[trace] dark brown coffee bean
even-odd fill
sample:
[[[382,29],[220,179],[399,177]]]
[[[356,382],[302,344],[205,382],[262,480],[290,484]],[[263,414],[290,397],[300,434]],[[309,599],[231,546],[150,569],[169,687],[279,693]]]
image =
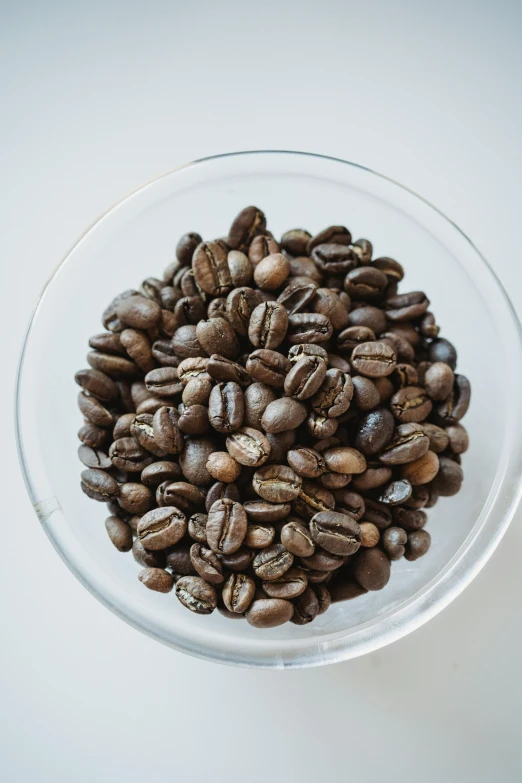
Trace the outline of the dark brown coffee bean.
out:
[[[262,259],[254,268],[254,281],[261,290],[272,292],[280,288],[288,277],[290,270],[290,266],[287,258],[280,253],[274,253]]]
[[[262,426],[265,431],[272,434],[282,432],[291,429],[295,429],[301,425],[307,416],[306,407],[301,403],[291,398],[279,398],[268,404],[262,417]]]
[[[266,349],[258,349],[251,354],[246,363],[246,370],[255,380],[272,387],[281,388],[284,386],[285,378],[290,371],[292,365],[288,359],[278,352]]]
[[[365,502],[364,521],[372,522],[381,531],[392,525],[392,514],[389,508],[383,504],[367,498]]]
[[[88,421],[86,424],[82,426],[78,432],[78,437],[83,444],[91,448],[96,449],[103,445],[108,436],[108,431],[95,425]]]
[[[453,496],[459,492],[463,479],[463,472],[461,466],[454,461],[446,457],[441,456],[439,459],[439,471],[431,486],[436,494],[444,497],[449,496]]]
[[[466,452],[469,446],[469,437],[465,428],[459,424],[449,426],[445,429],[445,433],[448,439],[450,450],[455,454],[461,454]]]
[[[188,324],[179,327],[176,331],[172,339],[172,345],[177,357],[182,360],[190,358],[194,358],[205,357],[208,353],[201,344],[196,326],[192,324]]]
[[[393,437],[384,447],[379,455],[379,460],[387,465],[401,465],[415,460],[423,456],[428,450],[430,442],[422,425],[414,423],[400,424],[396,430]]]
[[[236,359],[239,355],[240,351],[238,339],[232,327],[227,321],[222,318],[211,318],[208,320],[199,322],[196,328],[197,337],[201,345],[208,355],[218,353],[228,359]]]
[[[263,212],[255,206],[250,206],[243,209],[234,220],[231,226],[227,240],[228,245],[232,249],[237,249],[246,251],[255,237],[260,234],[264,234],[266,230],[266,218]]]
[[[352,377],[353,389],[353,403],[362,411],[374,410],[380,403],[380,395],[374,383],[368,378],[356,375]]]
[[[447,340],[442,337],[431,342],[429,349],[429,361],[434,363],[437,362],[442,362],[450,366],[451,370],[455,370],[457,362],[457,353],[455,347]]]
[[[112,467],[112,463],[108,455],[96,448],[92,448],[84,444],[78,448],[78,455],[81,461],[86,467],[106,470]]]
[[[264,526],[253,524],[248,524],[247,531],[244,541],[245,546],[252,549],[261,549],[269,546],[273,543],[275,536],[275,529],[270,526]]]
[[[213,551],[209,549],[205,546],[199,543],[194,543],[190,549],[190,557],[193,567],[200,577],[213,584],[220,584],[224,581],[222,564]]]
[[[332,324],[327,316],[319,313],[296,313],[289,316],[289,322],[287,336],[288,341],[293,345],[306,343],[319,344],[328,341],[332,335],[333,331]]]
[[[225,605],[229,611],[240,614],[244,613],[249,607],[255,595],[255,584],[253,578],[241,573],[232,573],[223,586],[222,598]]]
[[[126,299],[131,297],[138,296],[139,292],[133,289],[130,289],[116,296],[102,314],[102,320],[104,327],[112,332],[120,332],[123,330],[124,326],[117,315],[117,308],[120,303]]]
[[[226,303],[226,313],[227,319],[236,333],[242,337],[246,337],[248,333],[249,323],[253,312],[261,302],[260,292],[248,287],[235,288],[228,296]]]
[[[364,472],[368,466],[364,455],[354,448],[341,446],[331,448],[324,452],[324,458],[327,469],[336,473],[347,474],[356,474]]]
[[[351,244],[351,239],[352,239],[350,231],[343,226],[330,226],[323,230],[310,239],[307,246],[307,252],[309,256],[313,249],[319,245],[327,243],[332,243],[347,246]]]
[[[235,572],[241,572],[247,570],[251,564],[255,553],[243,546],[234,553],[226,555],[220,555],[220,559],[224,567],[229,570]]]
[[[121,334],[121,343],[124,347],[128,355],[143,372],[148,372],[154,369],[156,365],[154,358],[152,354],[151,345],[146,333],[135,329],[124,329]]]
[[[366,327],[372,330],[373,333],[377,335],[385,331],[386,327],[386,314],[380,309],[371,305],[367,305],[350,310],[348,322],[350,327]]]
[[[285,393],[289,396],[294,397],[299,400],[307,399],[313,396],[321,386],[325,378],[327,368],[326,363],[323,358],[316,356],[302,356],[293,366],[286,378],[284,384]]]
[[[161,308],[157,303],[150,299],[140,295],[136,295],[127,298],[120,301],[116,307],[116,316],[123,325],[131,328],[145,330],[149,329],[157,325],[161,317]]]
[[[321,345],[303,343],[305,344],[294,345],[290,348],[288,354],[288,359],[292,362],[290,366],[294,365],[302,359],[308,357],[315,357],[323,359],[327,364],[328,360],[328,353]]]
[[[337,345],[340,352],[351,354],[355,347],[361,344],[375,341],[375,333],[369,327],[363,326],[349,326],[342,331],[337,337]]]
[[[179,262],[182,266],[186,266],[190,265],[195,250],[202,241],[201,236],[195,232],[189,232],[183,235],[182,235],[177,244],[176,249],[176,256]]]
[[[400,335],[390,331],[389,332],[385,332],[379,336],[379,340],[388,344],[392,347],[395,352],[398,362],[410,364],[414,361],[414,350],[412,345]]]
[[[361,266],[348,272],[344,282],[344,289],[352,298],[370,301],[380,298],[384,291],[388,283],[387,277],[374,266]]]
[[[165,452],[161,449],[154,437],[153,422],[153,416],[148,413],[143,413],[136,416],[130,427],[131,435],[143,450],[149,451],[157,456],[165,456]]]
[[[138,408],[141,403],[146,400],[154,396],[146,387],[144,382],[140,380],[141,381],[135,381],[131,384],[130,391],[131,396],[133,404],[133,410]]]
[[[344,358],[335,354],[328,353],[328,364],[330,368],[337,369],[346,374],[351,374],[351,366],[348,361]]]
[[[360,529],[359,542],[361,547],[366,547],[370,548],[375,546],[379,543],[380,537],[380,531],[372,522],[364,522],[360,524]]]
[[[138,574],[138,578],[148,589],[163,593],[167,593],[171,591],[174,585],[174,579],[171,574],[164,570],[159,568],[151,568],[149,567],[144,569]]]
[[[177,368],[178,378],[185,386],[190,381],[195,379],[207,381],[211,381],[210,375],[207,372],[207,368],[209,359],[204,357],[185,358]]]
[[[334,571],[341,567],[345,563],[345,558],[332,554],[321,548],[317,548],[313,555],[301,559],[301,563],[300,567],[314,571],[319,571],[323,573],[326,573]],[[309,580],[312,581],[310,577],[309,571],[305,570]]]
[[[281,541],[287,550],[293,554],[300,557],[306,557],[312,555],[315,550],[315,544],[308,527],[296,518],[288,521],[281,529]]]
[[[276,394],[272,388],[262,383],[256,382],[247,387],[244,393],[244,422],[246,426],[260,430],[262,416],[268,404],[276,399]]]
[[[416,486],[426,484],[432,481],[438,473],[439,465],[439,458],[433,451],[427,451],[423,456],[405,465],[401,466],[400,474],[402,478],[408,480],[412,486]]]
[[[213,387],[209,400],[208,417],[211,425],[216,431],[227,434],[236,430],[243,424],[244,414],[244,400],[243,393],[239,385],[233,382],[220,383]]]
[[[245,537],[247,528],[247,518],[245,510],[241,504],[226,498],[215,502],[209,510],[206,529],[208,545],[214,552],[227,555],[236,552],[241,546]]]
[[[391,398],[390,403],[390,407],[393,414],[401,423],[416,422],[423,422],[431,412],[433,404],[422,387],[410,386],[398,390]]]
[[[335,501],[331,492],[324,488],[312,482],[307,481],[303,481],[299,496],[293,503],[293,509],[296,514],[306,520],[310,520],[316,513],[335,509]]]
[[[372,378],[379,378],[390,374],[395,369],[396,363],[395,351],[387,344],[379,341],[363,343],[356,346],[353,351],[351,357],[352,366],[362,375]]]
[[[366,456],[373,456],[385,448],[392,438],[394,430],[394,417],[387,408],[379,407],[361,417],[358,424],[357,433],[354,442],[355,447]]]
[[[443,429],[434,424],[427,422],[423,422],[421,426],[425,434],[429,440],[429,446],[430,450],[438,454],[443,453],[448,446],[449,440],[447,432]]]
[[[347,245],[331,242],[318,244],[312,249],[311,256],[317,267],[324,275],[344,275],[350,270],[354,268],[359,264],[358,259],[352,248]]]
[[[306,255],[307,246],[311,236],[309,232],[303,229],[293,229],[284,233],[280,240],[281,248],[293,255],[296,256]]]
[[[283,599],[271,598],[254,600],[246,612],[246,618],[250,625],[259,628],[271,628],[281,625],[290,620],[294,612],[294,607],[291,602]]]
[[[183,403],[188,406],[190,405],[197,404],[208,406],[208,402],[212,386],[211,382],[195,378],[189,381],[183,389],[182,396]]]
[[[199,288],[206,293],[215,296],[220,296],[229,292],[233,286],[230,270],[227,261],[227,253],[217,242],[202,242],[195,250],[192,259],[192,267],[195,280]]]
[[[393,561],[398,560],[404,555],[406,542],[408,537],[406,531],[400,527],[394,526],[386,529],[383,533],[381,539],[381,545],[389,559]]]
[[[148,391],[159,397],[170,397],[182,391],[182,385],[178,378],[178,372],[176,368],[172,367],[162,367],[150,371],[145,377],[145,384]]]
[[[141,474],[141,482],[146,485],[154,487],[166,481],[172,482],[181,479],[181,470],[178,464],[170,461],[159,461],[151,464],[144,468]]]
[[[332,324],[333,329],[338,330],[345,329],[348,323],[348,311],[336,293],[328,288],[319,288],[315,291],[315,295],[312,304],[312,308],[314,312],[327,316]]]
[[[293,565],[294,556],[282,544],[278,543],[262,550],[255,556],[252,564],[256,576],[264,581],[271,581],[279,578]]]
[[[132,551],[135,561],[144,567],[163,567],[165,564],[165,555],[163,551],[150,551],[144,548],[139,538],[136,538],[132,545]]]
[[[337,430],[339,424],[337,419],[333,418],[329,418],[312,410],[306,421],[306,424],[308,431],[312,437],[320,439],[331,437]]]
[[[289,257],[290,271],[290,277],[307,277],[319,285],[323,282],[323,275],[317,268],[315,263],[312,259],[305,256],[294,257],[296,258]]]
[[[250,319],[248,330],[249,339],[254,346],[258,348],[274,349],[278,347],[285,337],[288,326],[288,316],[284,306],[275,302],[265,302],[258,305],[254,310]]]
[[[135,413],[125,413],[119,417],[113,429],[113,440],[117,440],[124,437],[131,437],[131,427],[136,417]]]
[[[251,264],[254,269],[261,260],[269,255],[280,252],[280,247],[273,237],[261,234],[253,239],[248,248],[248,257]]]
[[[113,354],[125,356],[125,351],[121,343],[119,333],[105,332],[90,337],[89,342],[89,346],[99,352],[107,354]]]
[[[447,364],[440,362],[435,362],[429,366],[424,377],[424,385],[429,396],[432,400],[441,401],[446,400],[452,391],[454,383],[454,374],[452,369]]]
[[[151,508],[154,502],[154,497],[149,488],[140,483],[126,482],[121,485],[118,500],[119,505],[126,511],[132,514],[137,515],[143,514]]]
[[[401,479],[384,486],[377,494],[376,500],[381,503],[392,506],[399,505],[403,503],[411,497],[412,489],[410,482],[405,479]]]
[[[164,508],[156,508],[146,513],[141,519],[138,525],[138,535],[139,539],[145,548],[155,551],[174,545],[184,536],[187,526],[185,515],[177,508],[173,507],[166,507]]]
[[[404,270],[400,263],[393,259],[388,257],[380,257],[373,260],[373,266],[386,275],[389,281],[400,282],[404,276]]]
[[[78,395],[78,406],[84,418],[96,426],[105,427],[110,427],[114,423],[114,419],[112,415],[95,397],[86,394],[82,390]]]
[[[103,470],[89,468],[81,472],[81,488],[86,495],[91,498],[101,502],[105,502],[117,498],[120,492],[119,486],[116,480]]]
[[[227,263],[234,288],[240,287],[249,285],[253,274],[253,267],[247,255],[241,251],[235,250],[229,250],[227,257]]]
[[[191,611],[198,614],[209,614],[213,612],[217,605],[217,594],[214,586],[205,581],[201,577],[191,576],[183,576],[176,582],[175,591],[177,597],[184,606]]]
[[[283,306],[289,316],[304,310],[314,298],[317,288],[317,283],[314,279],[304,276],[296,276],[287,278],[284,289],[278,297],[277,301]]]
[[[118,396],[118,388],[112,379],[107,375],[100,371],[91,368],[78,371],[75,375],[75,381],[89,394],[102,401],[108,401],[113,399]]]
[[[313,539],[316,544],[332,554],[343,556],[352,555],[360,548],[359,539],[360,529],[358,523],[350,516],[329,511],[316,514],[310,521],[310,531]]]
[[[201,544],[207,544],[206,527],[207,519],[207,515],[202,513],[196,513],[191,515],[188,521],[188,534],[193,540]]]
[[[264,581],[262,585],[264,591],[269,597],[290,600],[299,596],[306,590],[308,582],[306,575],[300,569],[294,568],[289,568],[283,575],[272,581]]]
[[[394,523],[401,528],[405,529],[406,531],[417,530],[424,528],[427,522],[427,514],[421,510],[416,510],[397,506],[392,509],[392,514]]]
[[[158,486],[156,492],[156,500],[159,507],[175,506],[187,514],[191,513],[194,507],[201,506],[205,503],[205,495],[202,490],[186,482],[180,481],[171,482],[167,481]]]
[[[263,501],[253,501],[249,500],[244,503],[244,507],[247,515],[253,523],[270,523],[286,519],[290,513],[291,507],[289,503],[271,503]]]
[[[369,549],[360,549],[354,559],[353,574],[358,583],[365,589],[370,591],[379,590],[386,586],[389,580],[391,570],[389,560],[385,553],[377,547]]]
[[[406,386],[418,386],[419,384],[417,370],[411,365],[403,363],[398,363],[393,373],[389,376],[396,389],[402,388]]]
[[[311,587],[307,587],[298,597],[293,600],[294,608],[294,613],[291,619],[291,622],[298,625],[304,625],[310,623],[316,618],[320,611],[319,602],[315,592]]]
[[[238,488],[234,483],[228,484],[217,481],[208,489],[205,503],[205,507],[208,512],[212,506],[217,500],[221,500],[225,498],[228,498],[237,502],[241,502],[240,493]]]
[[[317,414],[331,419],[336,418],[343,414],[349,408],[353,393],[353,385],[351,377],[336,369],[328,369],[325,375],[325,378],[320,388],[311,399],[311,403],[314,410]]]
[[[132,530],[128,524],[117,516],[109,516],[105,522],[107,533],[111,541],[117,550],[121,552],[126,552],[131,550],[133,541]]]
[[[198,486],[205,486],[212,484],[212,478],[205,467],[209,456],[213,451],[217,450],[213,440],[204,436],[189,437],[185,442],[184,448],[179,457],[180,466],[184,475],[189,482]]]
[[[209,457],[206,464],[206,469],[216,481],[228,483],[234,482],[239,476],[241,472],[241,466],[226,452],[213,452]]]
[[[396,507],[399,508],[405,508],[414,510],[418,510],[424,508],[430,499],[430,490],[427,484],[412,488],[412,496],[404,503],[402,507]]]
[[[196,325],[201,319],[205,317],[205,305],[200,296],[184,296],[177,301],[174,308],[174,314],[176,317],[176,324],[178,328],[184,325]]]
[[[243,386],[248,386],[252,380],[250,376],[244,368],[239,364],[217,354],[213,354],[208,361],[207,370],[209,374],[213,379],[224,382],[233,382]]]
[[[394,296],[387,299],[386,304],[386,315],[388,319],[395,322],[410,321],[423,315],[429,307],[429,301],[423,292],[412,292]]]
[[[158,447],[166,454],[178,454],[183,448],[184,444],[183,437],[179,428],[179,416],[178,412],[175,408],[163,406],[156,411],[152,419],[152,432],[154,440]]]
[[[458,423],[466,413],[469,407],[471,391],[469,381],[465,376],[456,374],[453,389],[447,399],[436,407],[436,418],[437,424],[444,427]]]
[[[226,297],[219,297],[212,300],[209,304],[207,310],[207,318],[217,317],[221,317],[227,320],[226,309]]]
[[[242,465],[257,467],[265,463],[270,455],[270,446],[266,438],[263,433],[255,429],[248,427],[242,427],[227,438],[226,445],[229,454],[238,462]]]
[[[326,465],[324,459],[321,454],[314,450],[309,448],[302,447],[295,449],[289,451],[287,457],[288,463],[293,470],[300,476],[307,478],[316,478],[322,475],[326,470]]]
[[[297,497],[301,488],[302,480],[291,468],[285,465],[268,465],[261,468],[254,473],[253,480],[253,486],[256,493],[266,501],[274,503],[283,503],[291,501]]]
[[[407,560],[412,561],[416,560],[426,554],[431,544],[431,536],[426,530],[415,530],[408,534],[404,555]]]

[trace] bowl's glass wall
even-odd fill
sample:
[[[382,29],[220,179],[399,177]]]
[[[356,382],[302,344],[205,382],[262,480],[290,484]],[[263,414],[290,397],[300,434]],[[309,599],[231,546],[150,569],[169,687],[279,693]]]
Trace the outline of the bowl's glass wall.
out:
[[[435,210],[404,189],[364,169],[326,159],[294,154],[267,153],[232,156],[204,161],[172,173],[139,190],[107,214],[79,242],[57,272],[38,307],[25,349],[19,394],[19,426],[21,447],[36,509],[51,538],[73,570],[93,592],[131,622],[167,642],[191,652],[225,660],[264,665],[306,665],[355,655],[380,645],[420,623],[440,608],[473,574],[497,540],[517,497],[521,455],[513,433],[520,423],[517,395],[520,385],[520,349],[516,323],[490,271],[462,234]],[[386,589],[334,607],[307,627],[288,625],[268,631],[253,630],[245,621],[231,622],[216,614],[203,618],[187,612],[172,594],[165,596],[144,589],[137,579],[138,566],[130,553],[122,556],[109,543],[104,527],[105,507],[90,500],[80,491],[76,433],[82,422],[76,404],[75,371],[84,365],[89,335],[103,330],[99,315],[113,296],[126,288],[138,287],[144,277],[160,274],[172,257],[178,236],[191,229],[208,238],[225,235],[235,213],[251,202],[264,209],[275,237],[290,227],[305,227],[313,233],[332,223],[348,225],[354,236],[371,238],[375,256],[388,255],[398,259],[408,272],[400,290],[425,290],[442,331],[458,347],[458,370],[469,377],[473,386],[472,405],[464,423],[470,432],[471,446],[463,461],[465,480],[461,494],[441,501],[428,512],[432,546],[427,556],[413,564],[403,560],[393,564],[392,577]]]

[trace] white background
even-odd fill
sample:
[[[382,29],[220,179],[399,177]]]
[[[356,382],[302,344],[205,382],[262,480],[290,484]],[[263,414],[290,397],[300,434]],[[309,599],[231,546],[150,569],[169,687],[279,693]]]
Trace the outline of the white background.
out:
[[[12,425],[12,388],[17,356],[31,309],[45,280],[73,241],[103,209],[145,180],[186,161],[212,153],[253,148],[293,148],[339,156],[375,168],[420,192],[455,220],[489,259],[522,312],[520,103],[522,8],[517,1],[345,2],[134,2],[23,2],[0,2],[0,145],[2,190],[0,215],[2,354],[2,529],[0,679],[0,775],[6,783],[174,779],[185,783],[298,780],[303,783],[321,780],[454,782],[515,781],[521,780],[522,518],[520,512],[488,565],[464,594],[428,625],[390,647],[358,660],[318,670],[286,672],[241,671],[187,658],[144,637],[109,613],[77,583],[51,548],[28,502],[17,464]]]

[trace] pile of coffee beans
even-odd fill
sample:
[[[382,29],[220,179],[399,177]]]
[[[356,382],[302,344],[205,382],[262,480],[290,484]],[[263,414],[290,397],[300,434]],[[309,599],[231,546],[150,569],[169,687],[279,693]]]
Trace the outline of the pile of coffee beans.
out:
[[[217,608],[227,618],[245,617],[251,625],[264,629],[287,622],[306,625],[333,603],[384,588],[390,577],[390,562],[404,557],[412,562],[426,553],[430,545],[426,511],[439,497],[457,494],[463,479],[461,456],[468,447],[468,435],[460,422],[470,403],[470,383],[456,371],[457,354],[453,345],[441,336],[424,292],[397,293],[405,270],[391,257],[372,258],[372,243],[366,239],[354,240],[345,226],[330,226],[314,236],[302,229],[288,230],[278,242],[267,229],[264,212],[252,205],[235,217],[227,237],[205,242],[197,232],[183,235],[162,278],[149,277],[138,290],[128,290],[115,297],[101,316],[105,331],[90,338],[89,368],[76,373],[83,424],[80,430],[81,487],[89,497],[108,504],[107,532],[116,549],[130,551],[143,569],[137,576],[148,589],[174,594],[192,613],[209,614]]]

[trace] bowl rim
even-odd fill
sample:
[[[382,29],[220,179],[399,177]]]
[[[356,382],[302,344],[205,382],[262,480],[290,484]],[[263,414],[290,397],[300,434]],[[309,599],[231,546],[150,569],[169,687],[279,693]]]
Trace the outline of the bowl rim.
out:
[[[441,210],[414,190],[396,180],[373,169],[338,157],[309,152],[283,149],[256,149],[221,153],[195,159],[168,170],[138,186],[110,205],[89,225],[69,248],[45,281],[31,314],[24,335],[18,361],[15,388],[15,435],[19,462],[27,492],[43,528],[54,547],[71,572],[103,605],[138,630],[173,648],[206,660],[251,668],[300,668],[324,665],[356,657],[381,648],[420,627],[454,600],[477,575],[499,544],[511,521],[522,496],[522,474],[514,487],[507,507],[493,537],[475,552],[476,539],[464,554],[468,562],[455,580],[448,568],[455,556],[448,562],[442,571],[416,593],[382,616],[383,627],[377,639],[362,639],[352,649],[342,645],[343,636],[331,643],[321,644],[319,636],[316,641],[316,656],[312,657],[307,649],[294,660],[274,654],[270,658],[252,659],[247,655],[239,659],[230,655],[218,654],[211,648],[189,647],[166,639],[115,604],[95,587],[77,564],[71,562],[53,531],[46,523],[54,509],[42,508],[46,501],[40,502],[33,487],[29,462],[23,448],[21,426],[21,392],[25,354],[42,300],[57,274],[84,239],[112,213],[134,196],[173,174],[205,163],[244,156],[286,155],[326,161],[360,170],[389,183],[417,199],[450,225],[472,249],[494,280],[516,330],[520,349],[522,345],[522,327],[516,311],[500,279],[488,261],[465,232]],[[393,622],[393,615],[407,606],[410,610],[409,615],[398,624]],[[437,586],[442,588],[437,596],[432,593]],[[360,629],[375,621],[366,621]],[[411,611],[415,604],[417,611]]]

